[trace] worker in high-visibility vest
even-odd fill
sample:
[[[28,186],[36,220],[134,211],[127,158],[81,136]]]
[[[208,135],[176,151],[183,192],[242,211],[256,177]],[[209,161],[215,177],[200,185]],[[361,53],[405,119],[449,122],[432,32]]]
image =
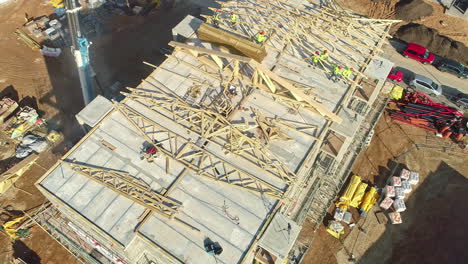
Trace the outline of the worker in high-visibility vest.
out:
[[[318,65],[320,58],[320,53],[317,51],[316,50],[314,54],[311,59],[310,57],[309,59],[310,63],[314,66],[314,68]]]
[[[231,24],[231,26],[235,26],[238,20],[238,15],[233,12],[229,13],[231,14],[230,20]]]
[[[342,75],[347,78],[350,78],[351,74],[354,70],[355,69],[351,68],[348,67],[347,69],[343,70],[343,71]]]
[[[337,82],[339,80],[339,76],[342,75],[343,71],[343,68],[340,66],[335,65],[333,68],[333,71],[330,77],[330,80],[334,80],[332,81]]]
[[[262,31],[258,33],[257,34],[255,38],[255,39],[258,44],[262,44],[266,39],[266,36],[264,31]]]
[[[220,9],[216,9],[214,14],[212,18],[212,21],[215,26],[219,26],[220,20],[220,15],[219,17]]]
[[[326,50],[324,50],[321,54],[319,58],[321,62],[323,62],[327,60],[329,56],[328,51]]]

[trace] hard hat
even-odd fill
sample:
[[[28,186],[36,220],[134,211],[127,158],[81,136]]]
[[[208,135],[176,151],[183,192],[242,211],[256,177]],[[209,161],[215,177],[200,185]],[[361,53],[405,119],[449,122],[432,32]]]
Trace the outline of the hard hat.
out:
[[[352,71],[354,71],[354,69],[352,68],[349,69]]]
[[[230,14],[234,14],[234,12],[230,12]]]
[[[328,51],[326,50],[324,50],[324,53],[328,53]]]
[[[341,65],[340,67],[339,65],[338,69],[342,69]]]
[[[222,11],[219,9],[214,10],[217,12]]]
[[[262,31],[261,30],[260,35],[264,35],[265,33],[266,32]]]
[[[315,54],[319,55],[320,54],[317,50],[315,53]]]

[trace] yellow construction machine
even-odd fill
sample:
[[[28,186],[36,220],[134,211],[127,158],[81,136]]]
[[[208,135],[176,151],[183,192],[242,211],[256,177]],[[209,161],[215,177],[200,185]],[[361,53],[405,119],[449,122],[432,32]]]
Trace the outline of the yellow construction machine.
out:
[[[63,8],[65,7],[64,0],[50,0],[49,3],[56,8]]]

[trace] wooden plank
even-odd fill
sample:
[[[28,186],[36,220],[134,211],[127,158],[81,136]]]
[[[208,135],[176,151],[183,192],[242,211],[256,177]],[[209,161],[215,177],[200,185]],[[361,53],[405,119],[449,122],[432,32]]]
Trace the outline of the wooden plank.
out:
[[[291,84],[259,63],[251,59],[250,64],[264,73],[283,87],[288,90],[292,93],[296,100],[300,101],[304,101],[308,103],[318,111],[322,115],[339,124],[342,122],[342,118],[341,118],[328,109],[320,103],[313,100],[307,95],[299,89],[295,87]]]
[[[207,54],[214,55],[224,58],[230,59],[234,59],[243,62],[248,62],[252,59],[251,58],[243,56],[236,55],[224,52],[198,47],[177,42],[173,41],[169,42],[169,46],[185,49],[190,51],[194,51]]]
[[[227,45],[235,49],[246,56],[254,59],[258,61],[262,61],[266,57],[267,53],[265,47],[254,42],[252,40],[243,38],[221,29],[216,28],[204,23],[200,27],[197,31],[198,37],[201,40],[207,41],[218,44],[223,45]]]

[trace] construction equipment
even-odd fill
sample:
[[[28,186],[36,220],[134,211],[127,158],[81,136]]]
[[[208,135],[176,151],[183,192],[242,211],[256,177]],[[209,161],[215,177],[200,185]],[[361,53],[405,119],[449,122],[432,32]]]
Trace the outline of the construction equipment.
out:
[[[65,7],[64,0],[50,0],[49,2],[53,7],[58,8],[63,8]]]
[[[72,41],[73,51],[77,67],[85,105],[91,102],[94,97],[94,93],[92,83],[92,70],[90,65],[89,52],[89,47],[91,43],[87,40],[81,32],[79,21],[79,10],[82,8],[77,6],[76,0],[66,0],[67,16],[69,24],[70,33]]]
[[[14,240],[25,237],[30,234],[30,226],[23,225],[23,220],[27,220],[26,215],[17,212],[21,211],[13,210],[12,206],[0,207],[1,217],[2,223],[0,226],[0,230],[5,231],[7,235]]]
[[[33,50],[36,51],[41,49],[42,47],[40,44],[26,34],[21,31],[18,28],[15,32],[16,36],[17,34],[18,39],[20,39]]]
[[[427,130],[441,134],[442,137],[447,138],[453,138],[456,142],[460,142],[467,133],[467,119],[463,117],[463,113],[457,110],[442,104],[434,103],[428,96],[421,92],[417,91],[415,92],[407,93],[403,99],[393,102],[397,109],[393,108],[389,108],[390,117],[395,121],[426,129]]]

